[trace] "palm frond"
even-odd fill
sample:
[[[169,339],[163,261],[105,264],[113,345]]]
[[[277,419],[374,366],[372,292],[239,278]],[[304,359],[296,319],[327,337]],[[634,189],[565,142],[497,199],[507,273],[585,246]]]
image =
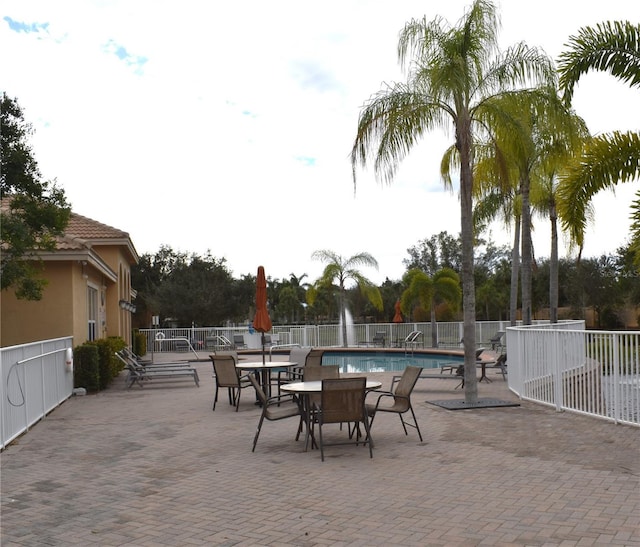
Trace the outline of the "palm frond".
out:
[[[561,174],[558,190],[558,211],[562,220],[563,229],[567,230],[578,245],[582,245],[583,237],[587,222],[587,207],[593,196],[601,190],[614,187],[617,183],[635,180],[640,176],[640,134],[632,132],[615,132],[596,137],[587,143],[583,155],[579,160],[568,166],[565,172]]]
[[[599,24],[594,27],[589,26],[581,28],[576,36],[571,36],[565,47],[568,49],[559,56],[558,70],[560,75],[559,84],[563,94],[565,102],[570,103],[573,95],[574,88],[580,77],[590,71],[594,70],[607,72],[634,88],[640,86],[640,24],[633,24],[627,21],[610,21]]]
[[[391,182],[400,163],[427,131],[444,124],[442,106],[426,100],[425,95],[409,85],[397,82],[394,86],[379,92],[364,106],[360,114],[357,131],[351,154],[354,184],[356,180],[356,167],[366,165],[369,155],[375,156],[374,173],[387,184]]]

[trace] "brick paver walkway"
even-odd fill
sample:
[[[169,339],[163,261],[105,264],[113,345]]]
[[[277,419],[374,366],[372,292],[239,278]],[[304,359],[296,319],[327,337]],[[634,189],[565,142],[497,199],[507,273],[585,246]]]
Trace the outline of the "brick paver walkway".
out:
[[[521,407],[450,411],[425,403],[429,400],[463,397],[453,381],[419,380],[412,399],[425,440],[421,443],[413,430],[406,437],[396,416],[379,415],[373,425],[374,457],[370,460],[367,449],[354,446],[327,447],[324,464],[317,450],[304,453],[302,443],[294,440],[296,421],[265,422],[255,454],[250,448],[260,412],[248,390],[244,391],[238,414],[227,404],[226,391],[212,413],[213,382],[210,363],[198,363],[202,387],[196,388],[192,381],[162,382],[128,390],[120,377],[112,388],[95,395],[71,398],[1,454],[2,546],[136,545],[141,546],[232,546],[401,545],[414,546],[511,545],[605,545],[640,546],[640,430],[522,402]],[[498,374],[492,384],[479,384],[479,396],[516,400]],[[390,374],[371,374],[389,386]]]

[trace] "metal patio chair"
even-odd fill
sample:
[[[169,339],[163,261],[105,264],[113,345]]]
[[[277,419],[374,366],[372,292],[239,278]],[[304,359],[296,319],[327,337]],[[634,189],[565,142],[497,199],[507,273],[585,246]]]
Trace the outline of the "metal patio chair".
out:
[[[408,435],[407,426],[413,427],[417,430],[420,440],[423,440],[411,402],[411,394],[423,369],[416,366],[407,366],[402,375],[394,390],[385,392],[374,392],[377,397],[375,404],[366,404],[367,412],[371,419],[369,425],[371,426],[378,412],[384,412],[395,413],[399,415],[405,434]],[[413,424],[404,420],[403,416],[406,412],[410,412],[413,419]],[[387,403],[392,399],[391,404]]]
[[[322,387],[320,404],[316,404],[313,416],[314,422],[318,424],[319,436],[319,443],[321,454],[321,460],[324,461],[324,447],[328,446],[348,444],[368,444],[370,456],[372,458],[373,441],[370,433],[369,420],[365,406],[366,386],[366,377],[354,377],[352,378],[326,379],[322,380]],[[352,435],[348,436],[349,440],[338,442],[325,443],[323,433],[323,426],[327,424],[336,423],[340,424],[345,423],[353,423],[357,426],[362,423],[366,433],[364,439],[357,434],[354,441]]]
[[[249,381],[256,391],[257,396],[262,406],[262,412],[257,427],[253,443],[252,452],[255,451],[256,446],[264,420],[275,421],[287,418],[298,416],[300,419],[296,441],[304,424],[303,415],[299,405],[292,394],[283,395],[267,398],[258,381],[252,374],[248,376]]]
[[[241,392],[243,389],[250,386],[249,373],[242,376],[236,366],[237,361],[232,354],[218,354],[214,355],[210,355],[213,365],[215,377],[215,395],[212,409],[214,412],[218,398],[219,388],[228,388],[229,403],[238,411]]]

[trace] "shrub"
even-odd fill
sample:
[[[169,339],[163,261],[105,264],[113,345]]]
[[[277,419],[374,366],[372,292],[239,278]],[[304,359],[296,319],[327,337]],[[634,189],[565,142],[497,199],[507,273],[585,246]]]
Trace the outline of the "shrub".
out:
[[[74,387],[83,387],[89,392],[94,392],[99,390],[100,385],[99,356],[98,348],[94,345],[88,344],[84,344],[74,349]]]
[[[122,362],[115,356],[115,352],[123,349],[126,345],[123,339],[119,337],[110,337],[105,339],[100,339],[87,343],[97,347],[99,356],[99,389],[106,389],[114,378],[119,374],[122,369]]]
[[[145,334],[140,333],[137,329],[134,334],[133,341],[133,349],[134,353],[141,357],[147,354],[147,339]]]

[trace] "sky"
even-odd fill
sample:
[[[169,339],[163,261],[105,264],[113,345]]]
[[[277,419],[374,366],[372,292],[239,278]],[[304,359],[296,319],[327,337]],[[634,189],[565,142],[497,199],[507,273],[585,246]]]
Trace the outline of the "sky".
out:
[[[472,0],[425,1],[335,0],[314,3],[297,0],[214,2],[187,0],[3,0],[0,9],[0,43],[3,53],[0,89],[18,100],[35,131],[31,141],[42,175],[63,187],[74,212],[128,232],[138,254],[155,253],[165,244],[178,251],[223,258],[235,278],[256,273],[260,264],[273,280],[306,274],[309,282],[320,276],[324,265],[310,257],[315,250],[328,249],[346,257],[366,251],[377,259],[380,269],[361,269],[375,283],[402,278],[407,249],[444,230],[455,236],[461,231],[458,195],[445,190],[438,172],[441,156],[451,142],[450,133],[432,132],[404,160],[391,186],[377,182],[371,169],[358,170],[355,188],[349,158],[362,105],[386,84],[405,80],[396,55],[398,33],[410,19],[441,17],[455,25]],[[555,61],[578,28],[610,20],[640,21],[640,2],[633,0],[579,3],[569,0],[505,0],[496,3],[502,24],[499,41],[503,49],[520,41],[541,48]],[[607,74],[590,74],[580,79],[572,105],[594,134],[615,130],[638,130],[639,93]],[[612,253],[629,240],[629,208],[640,182],[618,185],[616,192],[601,192],[593,202],[596,215],[586,234],[585,257]],[[549,257],[550,231],[548,220],[535,217],[534,244],[536,257]],[[488,235],[498,245],[510,245],[513,231],[496,222]],[[561,256],[567,256],[567,246],[561,241]]]

